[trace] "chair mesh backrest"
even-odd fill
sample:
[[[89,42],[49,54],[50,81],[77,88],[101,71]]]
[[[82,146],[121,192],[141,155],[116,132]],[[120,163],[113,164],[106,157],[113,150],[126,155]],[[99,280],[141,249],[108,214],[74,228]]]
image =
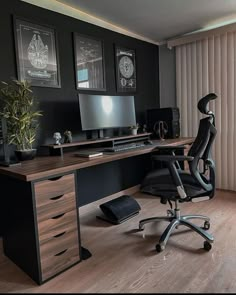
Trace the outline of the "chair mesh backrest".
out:
[[[190,162],[190,164],[195,168],[201,158],[204,162],[210,158],[211,149],[213,142],[214,139],[216,135],[216,130],[215,128],[210,121],[211,118],[207,117],[208,118],[201,119],[200,122],[197,136],[189,151],[188,155],[194,157],[194,161]]]
[[[204,161],[202,166],[207,167],[207,162],[212,161],[211,154],[212,145],[216,136],[217,131],[214,125],[214,114],[210,111],[208,109],[207,105],[210,99],[216,99],[216,95],[210,94],[199,101],[198,107],[201,112],[205,114],[209,114],[209,116],[200,120],[198,132],[197,136],[188,153],[188,155],[194,157],[193,161],[189,162],[189,168],[192,175],[197,182],[207,191],[213,191],[215,184],[208,181],[206,177],[205,177],[200,169],[199,164],[200,160]],[[206,106],[203,108],[202,106]]]

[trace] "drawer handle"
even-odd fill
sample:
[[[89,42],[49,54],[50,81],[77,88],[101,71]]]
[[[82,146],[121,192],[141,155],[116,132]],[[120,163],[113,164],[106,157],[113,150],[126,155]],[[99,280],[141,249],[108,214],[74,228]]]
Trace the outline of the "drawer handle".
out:
[[[57,219],[65,215],[67,213],[64,213],[60,214],[56,216],[52,217],[52,219]]]
[[[65,253],[68,249],[66,249],[54,255],[55,256],[59,256]]]
[[[54,236],[54,238],[57,238],[65,234],[67,232],[65,231],[61,233]]]
[[[64,194],[54,197],[50,198],[50,200],[57,200],[64,196]]]
[[[59,176],[57,177],[52,178],[48,179],[51,181],[55,181],[61,178],[62,177],[64,176]]]

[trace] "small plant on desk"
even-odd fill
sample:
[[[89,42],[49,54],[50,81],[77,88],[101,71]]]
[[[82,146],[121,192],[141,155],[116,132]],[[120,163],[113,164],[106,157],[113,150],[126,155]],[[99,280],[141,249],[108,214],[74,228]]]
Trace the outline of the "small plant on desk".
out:
[[[139,127],[139,123],[138,123],[135,125],[130,126],[131,134],[133,135],[137,135],[137,132],[140,126]]]

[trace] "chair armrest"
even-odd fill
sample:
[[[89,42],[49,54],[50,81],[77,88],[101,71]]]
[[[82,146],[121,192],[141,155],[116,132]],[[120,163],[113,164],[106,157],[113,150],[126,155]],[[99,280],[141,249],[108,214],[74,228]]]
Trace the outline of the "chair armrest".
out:
[[[181,200],[185,200],[189,197],[186,194],[182,181],[180,177],[179,171],[176,167],[175,163],[179,161],[183,161],[185,160],[189,161],[189,162],[194,160],[194,157],[189,156],[175,155],[158,155],[152,157],[153,159],[158,161],[162,161],[166,162],[168,168],[173,181],[176,186],[176,188]]]
[[[151,157],[153,158],[151,159],[158,161],[170,162],[181,161],[185,161],[185,160],[189,162],[193,161],[194,157],[181,155],[156,155]]]
[[[161,155],[164,150],[164,154],[168,154],[167,153],[173,156],[175,156],[176,149],[178,151],[182,151],[187,147],[184,145],[179,145],[177,146],[157,146],[155,150],[151,153],[154,155],[160,155],[161,152]],[[181,169],[180,165],[177,159],[176,159],[175,163],[178,169]]]

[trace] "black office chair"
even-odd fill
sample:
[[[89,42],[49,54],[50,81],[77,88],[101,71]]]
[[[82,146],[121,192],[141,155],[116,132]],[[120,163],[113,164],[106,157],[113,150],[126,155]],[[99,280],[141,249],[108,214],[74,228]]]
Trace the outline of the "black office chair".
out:
[[[200,112],[208,116],[200,120],[200,122],[197,136],[190,149],[187,156],[181,155],[175,155],[175,151],[180,147],[163,147],[164,150],[169,152],[169,154],[161,155],[152,154],[152,159],[156,161],[162,161],[166,163],[167,168],[156,169],[148,173],[141,185],[141,191],[148,194],[159,196],[162,204],[170,203],[171,208],[167,212],[167,216],[155,217],[144,219],[139,222],[139,230],[143,230],[146,223],[157,221],[166,221],[170,222],[164,232],[161,236],[159,242],[156,246],[157,253],[163,251],[172,231],[179,225],[185,225],[199,234],[205,239],[204,244],[204,249],[208,251],[211,249],[214,238],[207,231],[210,227],[210,221],[209,217],[200,215],[180,215],[179,203],[186,202],[194,202],[202,200],[207,200],[213,198],[215,194],[215,166],[211,156],[211,148],[217,132],[215,125],[215,116],[208,108],[209,101],[213,100],[217,97],[214,93],[210,93],[201,99],[198,103],[198,108]],[[181,169],[178,161],[183,161],[187,159],[189,166],[189,172]],[[200,219],[204,220],[204,225],[202,228],[188,221],[191,219]],[[175,202],[175,208],[172,210],[172,202]]]

